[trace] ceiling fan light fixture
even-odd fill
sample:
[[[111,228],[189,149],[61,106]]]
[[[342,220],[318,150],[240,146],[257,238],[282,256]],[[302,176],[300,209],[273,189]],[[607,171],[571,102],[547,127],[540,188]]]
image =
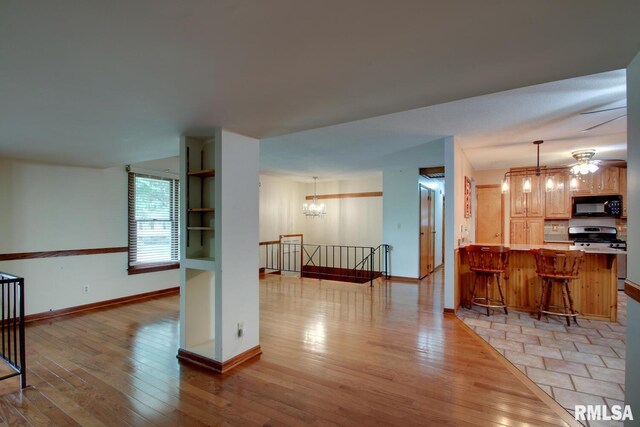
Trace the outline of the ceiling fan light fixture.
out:
[[[578,163],[571,168],[571,173],[575,175],[585,175],[589,173],[593,173],[597,171],[598,167],[592,159],[596,152],[594,149],[588,149],[586,150],[581,150],[575,151],[571,153],[573,157]]]

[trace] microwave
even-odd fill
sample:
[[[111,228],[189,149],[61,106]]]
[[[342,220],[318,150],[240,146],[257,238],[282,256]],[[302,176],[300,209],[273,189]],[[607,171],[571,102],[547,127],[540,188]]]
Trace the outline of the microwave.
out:
[[[622,199],[620,195],[610,195],[608,196],[590,196],[574,197],[572,201],[572,217],[620,217],[622,210]]]

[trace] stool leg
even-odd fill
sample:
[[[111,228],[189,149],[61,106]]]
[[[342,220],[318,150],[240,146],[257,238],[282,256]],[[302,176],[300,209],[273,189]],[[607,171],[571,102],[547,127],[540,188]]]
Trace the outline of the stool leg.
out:
[[[565,314],[570,314],[569,309],[568,299],[566,293],[568,280],[565,279],[561,285],[561,291],[564,309]],[[570,326],[570,318],[571,317],[567,316],[566,317],[567,326]]]
[[[475,301],[477,284],[478,282],[478,274],[476,273],[474,273],[474,281],[473,286],[471,299],[469,303],[469,308],[470,310],[473,308],[473,304]]]
[[[546,279],[542,278],[542,290],[540,298],[540,301],[538,309],[538,320],[541,320],[542,312],[544,308],[545,299],[546,297],[548,284]]]
[[[485,302],[487,306],[486,309],[487,315],[489,318],[490,314],[490,309],[488,306],[490,303],[490,275],[486,274],[485,275],[485,282],[486,286],[485,291],[486,299],[485,297]]]
[[[508,313],[502,288],[500,280],[501,276],[500,274],[496,273],[495,276],[497,285],[501,299],[501,302],[504,307],[503,306],[506,315],[508,315]]]
[[[571,295],[568,281],[567,280],[566,286],[566,290],[569,303],[570,310],[571,314],[576,314],[576,313],[573,307],[573,301]],[[573,316],[574,322],[577,326],[578,325],[576,316]]]

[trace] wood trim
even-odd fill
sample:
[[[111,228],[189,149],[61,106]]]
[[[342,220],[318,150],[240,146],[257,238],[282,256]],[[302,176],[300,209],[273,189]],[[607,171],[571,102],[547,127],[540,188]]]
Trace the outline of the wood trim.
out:
[[[360,192],[358,193],[347,193],[333,194],[317,195],[317,199],[321,200],[322,199],[335,199],[352,198],[375,197],[382,197],[384,192]],[[304,200],[313,200],[314,195],[307,195]]]
[[[466,332],[473,336],[478,343],[491,354],[493,354],[495,359],[508,371],[514,375],[519,381],[546,405],[564,421],[570,426],[583,427],[583,425],[579,422],[555,400],[545,392],[534,382],[503,356],[494,348],[473,331],[469,326],[460,319],[456,318],[463,327]]]
[[[177,269],[179,269],[180,265],[178,261],[173,263],[169,263],[157,264],[146,265],[130,266],[128,269],[128,274],[130,275],[146,273]]]
[[[444,308],[444,311],[442,311],[446,314],[456,314],[457,310],[453,308]]]
[[[90,255],[114,253],[128,252],[129,248],[127,247],[109,247],[105,248],[79,249],[66,250],[46,251],[0,254],[0,261],[35,259],[55,257],[77,256]]]
[[[259,246],[275,244],[279,244],[281,242],[278,240],[274,240],[270,241],[265,241],[259,242]]]
[[[185,362],[211,370],[218,374],[224,374],[237,366],[261,355],[262,351],[259,345],[258,345],[224,362],[220,362],[192,352],[181,348],[178,351],[177,357],[181,362]]]
[[[25,316],[25,322],[32,322],[88,311],[94,310],[114,305],[121,305],[128,304],[145,300],[157,298],[175,294],[179,294],[180,288],[177,287],[170,288],[133,295],[82,305],[33,314]]]
[[[626,281],[625,279],[625,284],[624,291],[627,296],[631,298],[637,302],[640,302],[640,285],[628,279]]]
[[[393,281],[409,283],[416,283],[416,284],[420,283],[421,279],[417,278],[408,277],[402,276],[389,276],[389,278],[385,280],[389,281]]]

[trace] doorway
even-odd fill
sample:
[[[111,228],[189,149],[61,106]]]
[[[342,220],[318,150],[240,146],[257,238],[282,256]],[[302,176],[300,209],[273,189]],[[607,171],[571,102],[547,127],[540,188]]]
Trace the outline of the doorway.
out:
[[[421,184],[420,187],[420,279],[433,272],[435,263],[435,191]]]
[[[476,185],[476,242],[482,244],[504,244],[504,216],[503,197],[500,185]]]

